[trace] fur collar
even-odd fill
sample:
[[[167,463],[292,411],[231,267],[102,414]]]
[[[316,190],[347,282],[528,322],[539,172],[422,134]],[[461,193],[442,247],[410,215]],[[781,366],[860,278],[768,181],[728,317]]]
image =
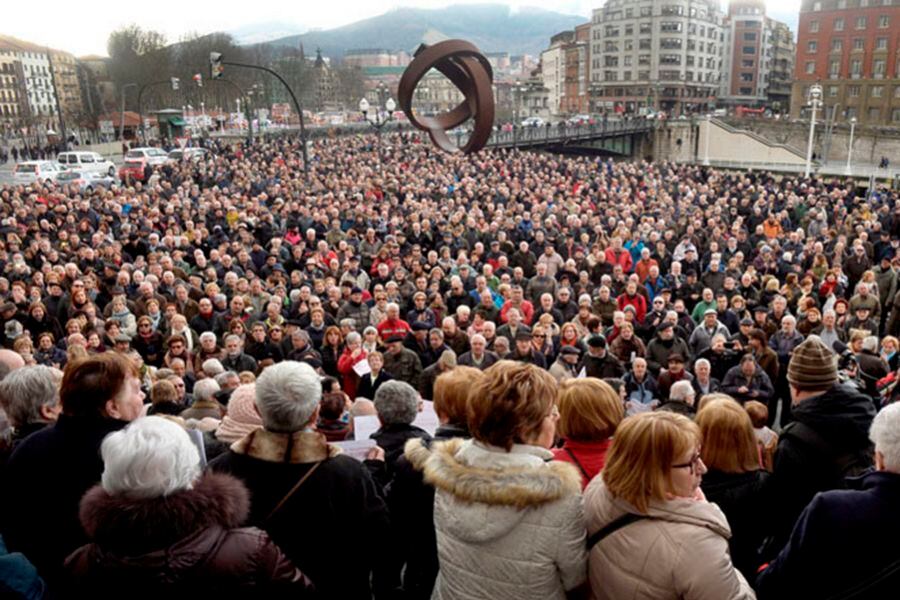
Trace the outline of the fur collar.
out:
[[[470,441],[459,439],[432,442],[430,449],[419,439],[410,439],[405,446],[405,455],[417,470],[423,471],[425,481],[465,502],[514,507],[520,509],[552,502],[581,492],[581,476],[573,465],[559,461],[550,461],[534,465],[510,467],[500,469],[471,466],[460,461],[458,454]]]
[[[231,445],[231,451],[269,462],[299,464],[318,462],[342,453],[339,447],[328,444],[324,435],[318,432],[306,431],[295,432],[292,434],[271,432],[264,429],[257,429]]]
[[[80,507],[80,520],[85,531],[92,540],[102,547],[118,554],[133,556],[168,547],[196,532],[211,526],[219,526],[226,529],[238,528],[248,517],[250,504],[249,493],[239,480],[229,475],[206,473],[190,489],[167,496],[143,499],[130,498],[124,494],[111,495],[98,484],[89,490],[82,499]]]

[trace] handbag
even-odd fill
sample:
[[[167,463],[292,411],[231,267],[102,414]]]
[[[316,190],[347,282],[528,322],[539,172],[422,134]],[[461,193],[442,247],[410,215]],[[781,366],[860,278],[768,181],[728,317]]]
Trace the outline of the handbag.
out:
[[[266,523],[270,522],[273,517],[295,493],[302,485],[317,469],[324,461],[318,461],[308,470],[288,492],[277,504],[270,512],[265,519]]]

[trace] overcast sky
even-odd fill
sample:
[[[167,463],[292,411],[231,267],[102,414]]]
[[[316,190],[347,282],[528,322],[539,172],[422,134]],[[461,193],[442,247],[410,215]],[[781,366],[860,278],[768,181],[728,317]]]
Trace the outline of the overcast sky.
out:
[[[110,32],[124,25],[136,23],[143,27],[163,32],[170,41],[176,41],[185,34],[195,32],[203,34],[215,31],[232,31],[248,25],[274,23],[282,27],[293,26],[303,30],[314,28],[327,29],[377,15],[399,6],[439,8],[448,4],[485,3],[492,0],[406,0],[399,2],[384,0],[334,0],[330,2],[316,2],[308,0],[268,0],[257,3],[249,3],[172,0],[155,0],[149,3],[129,2],[122,0],[92,0],[87,4],[58,0],[53,0],[39,8],[29,3],[5,0],[1,9],[0,32],[43,45],[66,50],[80,56],[90,54],[106,55],[106,42]],[[604,0],[554,0],[552,10],[589,18],[591,9],[602,5]],[[774,17],[786,21],[795,29],[800,0],[766,0]],[[514,7],[535,5],[549,8],[550,4],[532,0],[493,0]],[[47,12],[37,15],[36,10]]]

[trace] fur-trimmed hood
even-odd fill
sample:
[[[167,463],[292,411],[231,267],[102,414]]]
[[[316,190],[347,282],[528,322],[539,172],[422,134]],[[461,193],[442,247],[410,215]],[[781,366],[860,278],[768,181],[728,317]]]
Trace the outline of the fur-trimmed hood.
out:
[[[327,443],[326,437],[321,433],[313,431],[300,431],[292,433],[276,433],[260,428],[251,432],[230,446],[234,453],[246,455],[261,460],[278,463],[303,464],[318,462],[342,453],[341,448]]]
[[[125,495],[111,495],[98,485],[89,490],[82,499],[80,507],[80,520],[87,534],[104,552],[133,557],[165,549],[209,527],[216,527],[227,530],[238,527],[248,518],[250,503],[249,492],[239,480],[229,475],[206,473],[194,484],[193,488],[164,497],[141,499],[130,498]]]
[[[581,477],[576,468],[569,464],[552,460],[552,454],[546,449],[517,445],[509,452],[470,440],[453,439],[433,442],[429,448],[418,438],[406,443],[405,454],[415,468],[423,472],[425,481],[434,486],[447,502],[452,503],[453,522],[447,524],[453,533],[463,539],[480,542],[503,536],[520,522],[528,511],[568,498],[579,496],[581,491]]]

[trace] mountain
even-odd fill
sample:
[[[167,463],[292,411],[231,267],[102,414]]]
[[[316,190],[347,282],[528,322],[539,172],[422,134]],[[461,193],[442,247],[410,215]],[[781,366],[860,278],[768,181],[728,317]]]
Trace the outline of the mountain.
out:
[[[269,42],[277,39],[304,33],[307,28],[288,22],[282,21],[271,21],[273,22],[247,24],[235,29],[225,32],[233,37],[236,43],[240,45],[248,45]]]
[[[454,5],[439,9],[397,8],[381,15],[329,30],[314,31],[273,40],[269,44],[298,47],[301,42],[308,53],[320,47],[324,55],[334,58],[341,58],[346,50],[366,48],[380,48],[392,51],[414,51],[427,35],[429,39],[439,38],[461,38],[473,43],[484,52],[501,52],[537,55],[548,46],[550,36],[588,21],[585,17],[564,14],[532,7],[511,10],[509,6],[494,4]]]

